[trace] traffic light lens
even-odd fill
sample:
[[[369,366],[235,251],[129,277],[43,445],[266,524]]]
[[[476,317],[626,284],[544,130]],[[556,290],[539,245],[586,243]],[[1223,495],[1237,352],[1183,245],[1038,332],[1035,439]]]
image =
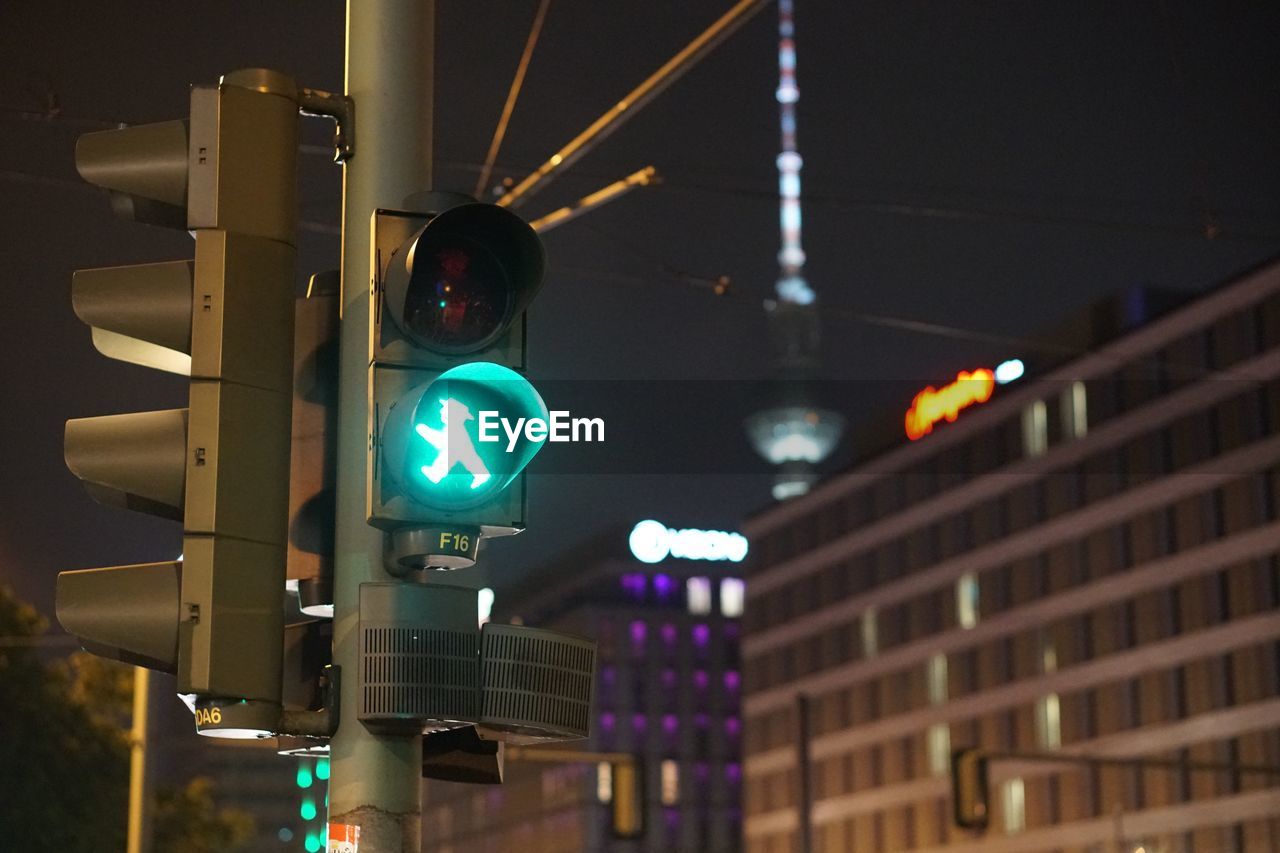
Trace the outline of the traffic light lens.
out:
[[[433,381],[413,389],[395,401],[388,415],[383,441],[389,474],[415,502],[447,511],[460,511],[488,502],[511,483],[543,445],[541,440],[530,440],[523,428],[532,418],[545,422],[549,415],[544,401],[528,380],[508,368],[490,362],[472,362],[446,370]],[[513,424],[522,425],[513,436]]]
[[[432,350],[449,353],[475,352],[489,345],[503,330],[510,311],[513,293],[506,272],[496,257],[480,243],[456,233],[432,234],[427,230],[415,245],[409,260],[413,270],[406,293],[403,313],[405,332]]]

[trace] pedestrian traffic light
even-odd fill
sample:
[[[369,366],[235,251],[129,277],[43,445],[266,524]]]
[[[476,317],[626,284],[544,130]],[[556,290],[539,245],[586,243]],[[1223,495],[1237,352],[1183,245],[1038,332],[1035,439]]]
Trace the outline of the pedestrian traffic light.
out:
[[[521,473],[546,438],[525,429],[514,435],[514,425],[547,418],[547,409],[539,394],[521,373],[525,368],[525,311],[542,284],[545,259],[540,239],[528,224],[508,210],[452,193],[426,193],[408,201],[418,212],[377,210],[373,221],[370,443],[368,466],[368,522],[389,532],[391,567],[398,572],[416,568],[459,568],[473,564],[481,539],[519,532],[524,526],[524,491]]]
[[[548,417],[546,406],[532,385],[515,371],[490,362],[474,362],[451,368],[429,383],[418,387],[392,405],[385,424],[385,471],[411,499],[425,506],[450,513],[487,504],[517,476],[541,446],[521,433],[514,438],[504,435],[498,420],[486,416],[499,412],[523,419]]]
[[[953,812],[955,822],[959,827],[969,829],[985,829],[989,823],[989,795],[988,758],[981,750],[970,748],[955,750],[952,754],[951,774],[952,778]]]
[[[136,221],[189,230],[195,239],[195,260],[82,271],[73,280],[73,304],[79,317],[92,327],[94,346],[109,357],[190,376],[188,408],[77,419],[66,423],[65,452],[67,465],[99,501],[183,521],[184,555],[182,561],[64,572],[58,578],[57,614],[60,622],[92,651],[177,673],[179,693],[197,694],[211,715],[228,699],[238,707],[237,720],[262,722],[235,729],[240,734],[264,733],[279,714],[292,396],[298,86],[284,74],[257,69],[227,74],[217,86],[193,86],[189,119],[86,134],[77,142],[76,167],[86,180],[111,191],[115,213]]]

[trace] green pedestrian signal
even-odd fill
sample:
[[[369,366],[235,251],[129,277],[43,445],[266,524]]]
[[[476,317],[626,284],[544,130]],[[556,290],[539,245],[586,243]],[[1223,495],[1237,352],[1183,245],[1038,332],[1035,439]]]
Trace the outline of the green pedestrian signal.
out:
[[[531,440],[523,428],[512,436],[509,425],[548,419],[547,407],[535,388],[523,377],[502,365],[475,361],[447,370],[430,383],[415,389],[395,403],[389,412],[383,446],[388,459],[388,471],[414,500],[426,506],[448,511],[463,510],[486,504],[513,481],[543,445],[543,441]]]

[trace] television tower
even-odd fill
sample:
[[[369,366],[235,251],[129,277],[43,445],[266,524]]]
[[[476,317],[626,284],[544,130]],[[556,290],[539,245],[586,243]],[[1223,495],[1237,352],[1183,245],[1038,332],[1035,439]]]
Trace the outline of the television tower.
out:
[[[838,444],[846,424],[840,414],[818,407],[815,384],[820,370],[820,327],[815,293],[804,276],[805,255],[801,241],[801,158],[796,145],[796,104],[799,98],[792,0],[779,0],[779,84],[776,94],[780,107],[781,151],[778,155],[781,245],[778,257],[780,272],[775,288],[776,297],[764,303],[772,348],[773,379],[766,405],[747,419],[746,429],[756,451],[778,470],[772,491],[775,499],[784,500],[806,493],[815,479],[814,467],[828,457]]]

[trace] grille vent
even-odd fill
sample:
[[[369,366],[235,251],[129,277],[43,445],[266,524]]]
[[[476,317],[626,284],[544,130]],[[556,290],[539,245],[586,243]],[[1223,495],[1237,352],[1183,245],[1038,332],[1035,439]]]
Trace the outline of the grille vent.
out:
[[[448,630],[401,628],[366,628],[363,632],[365,677],[363,681],[363,719],[410,717],[426,721],[466,721],[475,719],[479,697],[477,689],[479,672],[476,634]]]
[[[361,590],[360,665],[360,718],[371,730],[415,734],[444,723],[476,720],[480,710],[479,673],[479,635],[474,622],[474,592],[441,587],[365,584]]]
[[[532,739],[586,737],[589,733],[590,710],[594,685],[595,643],[589,640],[521,626],[498,625],[490,623],[484,626],[482,633],[483,695],[481,725]]]

